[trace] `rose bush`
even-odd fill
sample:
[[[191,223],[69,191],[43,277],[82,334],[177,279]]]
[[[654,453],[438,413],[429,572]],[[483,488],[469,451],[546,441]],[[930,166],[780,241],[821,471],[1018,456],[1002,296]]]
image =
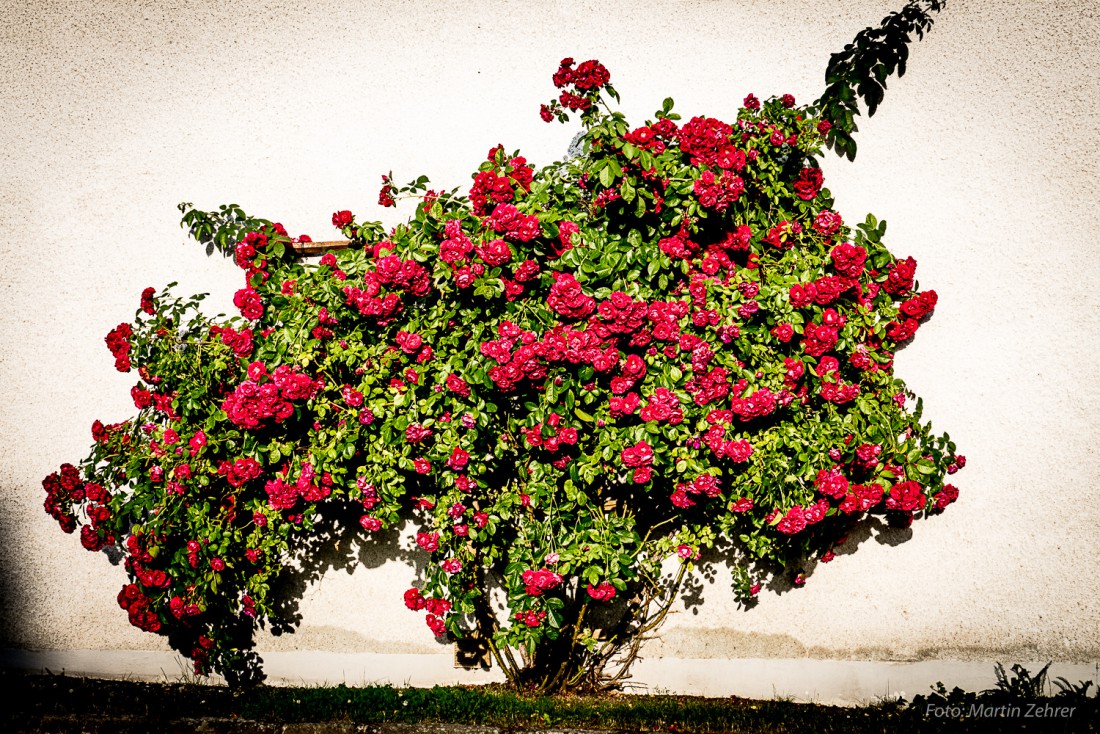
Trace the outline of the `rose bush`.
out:
[[[135,319],[112,330],[106,340],[118,370],[136,373],[134,419],[93,427],[94,448],[78,468],[67,464],[44,481],[47,511],[90,550],[120,547],[129,579],[117,598],[134,626],[166,636],[201,672],[218,671],[238,683],[258,661],[250,650],[254,630],[279,616],[273,584],[297,559],[326,511],[349,512],[363,538],[412,522],[427,566],[403,600],[437,636],[481,638],[513,684],[550,690],[600,688],[621,682],[646,636],[660,624],[704,548],[717,547],[734,568],[733,583],[746,604],[770,578],[798,583],[860,523],[888,521],[896,527],[941,512],[959,493],[945,478],[966,463],[947,436],[934,433],[893,368],[894,355],[936,307],[936,293],[917,290],[913,258],[897,260],[882,243],[886,224],[871,217],[853,227],[836,212],[817,163],[831,126],[814,105],[799,106],[791,96],[745,99],[734,120],[677,116],[670,100],[644,125],[631,125],[605,101],[617,97],[603,64],[564,60],[553,79],[561,94],[539,111],[545,121],[581,114],[583,155],[539,168],[499,146],[488,152],[467,195],[426,190],[426,178],[400,188],[386,175],[379,203],[416,196],[415,217],[389,231],[341,209],[331,218],[352,247],[304,263],[285,228],[228,206],[211,213],[180,205],[191,234],[224,250],[245,273],[234,301],[241,315],[217,322],[201,314],[198,301],[145,290]]]

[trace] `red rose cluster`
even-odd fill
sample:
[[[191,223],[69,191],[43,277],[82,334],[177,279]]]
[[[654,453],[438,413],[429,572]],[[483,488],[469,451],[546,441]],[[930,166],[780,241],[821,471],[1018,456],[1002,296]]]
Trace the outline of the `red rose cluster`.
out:
[[[540,116],[547,123],[556,118],[564,122],[568,120],[565,110],[584,112],[590,110],[599,98],[599,91],[609,88],[610,75],[606,67],[597,60],[585,61],[574,67],[574,58],[568,57],[561,61],[558,69],[553,76],[553,81],[556,87],[563,90],[557,99],[540,107]]]
[[[268,236],[261,232],[252,231],[246,233],[242,239],[237,245],[234,252],[234,261],[238,267],[250,272],[257,269],[255,262],[257,257],[268,245]],[[263,264],[258,269],[262,270]]]
[[[559,586],[563,580],[562,576],[545,568],[537,570],[527,570],[522,573],[522,581],[526,588],[527,595],[535,597],[540,596],[549,591]]]
[[[548,614],[544,611],[527,610],[526,612],[516,612],[512,617],[517,621],[522,622],[527,628],[535,628],[539,627]]]
[[[414,587],[407,590],[404,594],[405,607],[413,611],[427,610],[426,621],[429,628],[438,636],[443,636],[446,632],[444,617],[452,608],[451,602],[441,598],[425,598],[420,590]]]
[[[545,426],[538,424],[524,430],[526,443],[533,448],[541,448],[550,454],[556,454],[561,450],[567,447],[576,445],[578,440],[577,428],[561,426],[561,416],[552,412],[548,417]]]
[[[289,418],[295,412],[293,403],[310,399],[322,387],[322,383],[286,365],[279,366],[269,375],[264,363],[254,362],[248,369],[249,378],[242,382],[223,402],[221,406],[233,424],[248,430],[255,430],[272,422],[279,423]]]
[[[486,163],[475,177],[469,194],[469,198],[475,212],[484,216],[490,203],[497,205],[511,202],[520,194],[528,192],[532,183],[534,170],[527,165],[527,161],[523,156],[506,157],[501,145],[490,150]]]
[[[594,587],[589,583],[586,588],[587,594],[593,599],[597,601],[611,601],[616,595],[616,588],[610,583],[605,581]]]
[[[128,372],[131,368],[130,352],[132,347],[129,340],[132,335],[132,326],[128,323],[122,323],[109,332],[105,339],[108,349],[115,358],[115,368],[121,372]]]
[[[246,359],[253,353],[253,329],[245,328],[238,330],[227,326],[211,325],[210,330],[211,337],[216,337],[233,351],[236,356],[242,359]]]
[[[56,472],[52,473],[44,479],[42,483],[47,495],[44,505],[46,512],[58,522],[64,532],[71,533],[75,530],[76,520],[70,508],[74,504],[84,500],[84,484],[77,469],[71,464],[66,463],[61,466],[60,473]]]
[[[290,510],[296,508],[300,500],[310,503],[320,502],[331,495],[333,483],[331,477],[327,472],[322,474],[319,482],[316,472],[311,464],[307,462],[302,464],[299,475],[293,483],[286,482],[286,472],[272,480],[265,483],[264,487],[268,500],[268,505],[275,510]],[[259,472],[247,477],[245,481],[259,477]]]
[[[160,617],[154,609],[153,600],[143,592],[137,584],[127,584],[119,593],[117,599],[119,606],[127,611],[130,623],[141,630],[151,632],[158,632],[162,624]]]
[[[388,325],[404,308],[400,294],[396,292],[382,293],[383,287],[389,287],[397,291],[403,291],[415,297],[422,297],[428,294],[431,288],[431,279],[429,271],[415,260],[406,260],[392,254],[378,260],[374,271],[364,274],[364,289],[353,286],[344,286],[345,304],[354,307],[360,315],[374,318],[380,326]]]
[[[156,289],[149,287],[142,292],[140,306],[141,310],[148,315],[156,315],[156,310],[153,298]]]

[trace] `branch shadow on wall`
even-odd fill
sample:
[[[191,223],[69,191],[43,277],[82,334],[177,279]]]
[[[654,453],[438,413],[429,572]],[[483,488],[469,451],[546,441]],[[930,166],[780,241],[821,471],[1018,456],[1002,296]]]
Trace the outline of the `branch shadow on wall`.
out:
[[[262,621],[257,629],[266,629],[274,636],[293,635],[303,623],[301,603],[309,588],[329,572],[340,571],[351,574],[358,569],[378,569],[391,560],[407,565],[414,578],[422,576],[428,555],[416,547],[407,548],[402,545],[402,532],[406,523],[387,530],[375,532],[365,537],[359,522],[362,512],[362,504],[331,502],[319,506],[312,531],[295,539],[291,547],[291,557],[282,570],[272,581],[269,599],[272,609],[265,625]],[[233,687],[252,685],[263,681],[262,659],[253,650],[257,626],[249,621],[239,630],[239,642],[245,664],[229,683]],[[444,646],[451,644],[446,638],[435,638],[437,644]]]
[[[713,547],[702,549],[696,565],[696,571],[685,578],[680,595],[684,610],[697,615],[704,604],[707,587],[716,585],[723,578],[733,583],[733,571],[738,568],[744,568],[752,578],[761,580],[761,592],[783,595],[799,588],[812,577],[821,563],[822,553],[815,554],[799,564],[790,566],[768,561],[752,560],[741,543],[722,537]],[[894,547],[911,540],[912,528],[892,526],[889,519],[878,515],[871,515],[855,523],[843,535],[835,536],[835,542],[822,544],[837,557],[851,555],[862,545],[872,539],[878,544]],[[759,603],[760,596],[738,601],[739,610],[746,611],[754,609]],[[795,583],[800,575],[803,583]]]
[[[276,636],[295,632],[302,622],[300,603],[309,587],[330,571],[343,571],[351,575],[357,568],[376,569],[391,561],[398,561],[412,567],[414,575],[419,576],[424,570],[426,554],[418,549],[404,549],[400,542],[402,526],[373,533],[366,539],[358,521],[362,513],[361,505],[350,503],[343,505],[332,503],[322,506],[314,525],[314,532],[301,538],[293,547],[293,560],[276,579],[272,586],[273,611],[270,632]]]

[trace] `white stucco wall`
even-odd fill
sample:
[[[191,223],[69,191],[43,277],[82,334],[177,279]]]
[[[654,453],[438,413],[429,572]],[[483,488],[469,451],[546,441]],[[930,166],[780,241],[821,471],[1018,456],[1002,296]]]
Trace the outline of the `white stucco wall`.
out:
[[[328,219],[336,208],[397,220],[375,206],[380,174],[392,170],[399,182],[427,173],[438,187],[463,186],[488,149],[499,142],[539,164],[560,158],[576,128],[540,123],[536,107],[554,93],[548,77],[564,55],[607,63],[629,118],[640,122],[671,95],[681,113],[732,116],[746,92],[817,97],[828,56],[903,0],[485,3],[345,2],[175,3],[95,1],[18,3],[7,1],[0,26],[0,386],[0,643],[9,661],[38,660],[19,651],[50,651],[56,664],[109,673],[168,647],[129,626],[114,600],[124,573],[62,534],[41,509],[41,477],[87,452],[92,420],[118,421],[130,414],[130,376],[115,373],[102,336],[132,314],[142,288],[179,280],[178,292],[211,291],[216,310],[228,310],[240,271],[184,239],[175,205],[184,199],[206,209],[231,201],[320,240],[335,236]],[[892,82],[878,116],[861,122],[857,162],[825,159],[826,180],[845,219],[886,218],[891,251],[917,257],[919,281],[941,295],[936,314],[897,360],[897,371],[925,401],[925,415],[954,438],[968,458],[958,503],[895,547],[870,540],[816,572],[804,589],[766,597],[749,613],[733,609],[724,579],[705,587],[704,605],[671,618],[664,639],[647,647],[650,685],[713,693],[714,678],[675,677],[676,659],[879,660],[969,661],[992,673],[992,661],[1054,661],[1085,666],[1100,660],[1100,462],[1096,447],[1100,393],[1092,364],[1100,351],[1100,264],[1094,240],[1100,221],[1094,178],[1100,167],[1100,16],[1093,0],[952,0],[927,39],[912,46],[908,75]],[[446,680],[454,675],[417,615],[406,613],[398,593],[412,577],[410,568],[392,560],[376,568],[332,571],[305,595],[300,633],[261,643],[298,674],[313,664],[330,680],[380,679],[344,669],[338,655],[406,654],[417,676],[394,667],[395,682]],[[794,663],[809,690],[823,689],[838,668]],[[781,679],[780,667],[748,664],[758,684]],[[884,692],[873,681],[837,697],[852,700]]]

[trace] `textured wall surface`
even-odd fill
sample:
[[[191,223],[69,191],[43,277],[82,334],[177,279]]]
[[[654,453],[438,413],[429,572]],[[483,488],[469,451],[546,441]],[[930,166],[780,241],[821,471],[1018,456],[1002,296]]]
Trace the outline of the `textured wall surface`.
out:
[[[41,509],[43,475],[86,454],[93,418],[113,422],[129,416],[131,376],[116,373],[102,340],[107,331],[132,315],[143,287],[178,280],[180,293],[211,291],[214,310],[229,311],[240,271],[185,239],[175,206],[182,199],[207,209],[229,201],[319,239],[331,238],[330,212],[346,208],[395,223],[394,212],[374,207],[381,173],[392,170],[399,182],[427,173],[438,187],[463,186],[488,149],[499,142],[539,163],[560,158],[576,128],[540,123],[536,108],[554,92],[548,78],[563,55],[607,63],[629,118],[640,122],[671,95],[681,113],[732,117],[746,92],[817,97],[828,55],[903,1],[749,1],[481,3],[351,2],[265,3],[97,1],[5,3],[0,28],[0,386],[0,648],[21,650],[166,651],[160,639],[131,628],[114,601],[124,572],[62,534]],[[1096,446],[1100,397],[1093,364],[1100,351],[1100,259],[1095,256],[1100,217],[1093,179],[1100,168],[1100,16],[1093,0],[952,0],[927,39],[912,46],[908,75],[892,82],[878,116],[861,122],[857,162],[825,159],[826,181],[849,222],[871,212],[889,221],[888,247],[918,260],[920,285],[941,295],[936,314],[897,360],[897,372],[925,401],[925,415],[969,457],[957,505],[905,536],[871,537],[813,574],[805,588],[766,597],[748,613],[733,607],[726,578],[700,579],[702,603],[675,615],[646,653],[652,658],[814,658],[825,660],[1097,661],[1100,657],[1100,461]],[[366,549],[307,588],[298,635],[263,639],[261,648],[279,653],[418,653],[437,662],[442,650],[396,592],[411,580],[411,555]]]

